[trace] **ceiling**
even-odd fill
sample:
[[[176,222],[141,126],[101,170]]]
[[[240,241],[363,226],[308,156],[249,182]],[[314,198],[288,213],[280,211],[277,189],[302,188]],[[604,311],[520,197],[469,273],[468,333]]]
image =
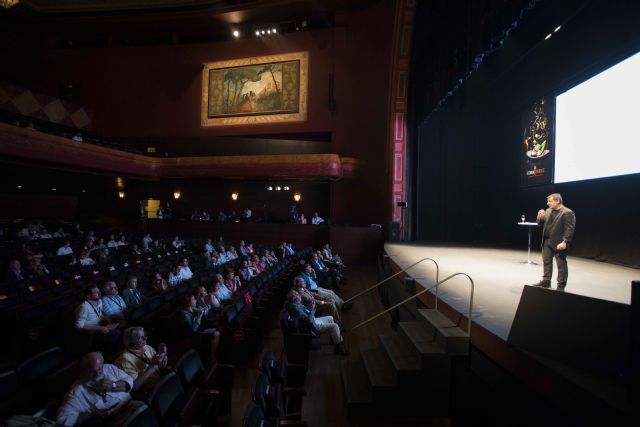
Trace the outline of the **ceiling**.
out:
[[[238,29],[250,38],[257,27],[276,26],[280,32],[332,27],[336,14],[364,9],[376,4],[379,0],[173,0],[22,0],[19,4],[7,10],[0,8],[0,33],[11,33],[14,37],[19,37],[22,44],[28,43],[37,44],[46,38],[50,47],[52,38],[57,38],[63,47],[75,47],[207,42],[227,40],[231,38],[231,29]]]

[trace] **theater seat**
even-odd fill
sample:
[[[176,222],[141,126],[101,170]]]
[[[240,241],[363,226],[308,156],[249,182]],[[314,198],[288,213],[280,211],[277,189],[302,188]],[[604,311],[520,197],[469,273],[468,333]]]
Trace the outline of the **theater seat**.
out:
[[[245,411],[243,419],[242,427],[279,427],[283,426],[296,427],[305,427],[308,425],[306,422],[298,420],[290,420],[282,421],[277,417],[267,417],[264,413],[261,407],[254,402],[249,402]]]
[[[153,411],[147,405],[143,405],[135,411],[123,422],[122,427],[159,427],[158,421]]]

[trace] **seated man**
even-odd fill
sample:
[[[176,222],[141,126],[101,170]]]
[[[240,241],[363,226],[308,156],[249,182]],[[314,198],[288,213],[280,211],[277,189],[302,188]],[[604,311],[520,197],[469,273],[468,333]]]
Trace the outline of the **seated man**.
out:
[[[137,288],[137,277],[133,276],[127,280],[126,285],[126,289],[122,293],[122,299],[124,300],[128,307],[130,307],[141,304],[143,300],[142,294],[140,292]]]
[[[312,267],[308,264],[302,266],[300,277],[302,277],[305,282],[307,289],[313,292],[317,292],[321,297],[328,298],[335,302],[337,306],[340,310],[347,310],[352,307],[350,305],[344,306],[344,301],[334,292],[325,288],[320,287],[317,283],[315,277],[315,272]]]
[[[71,247],[71,242],[67,240],[64,243],[57,251],[57,255],[60,256],[72,255],[73,251]]]
[[[25,273],[21,270],[21,265],[20,261],[16,260],[12,260],[9,264],[9,269],[6,274],[4,283],[5,287],[5,291],[12,292],[17,292],[22,291],[26,287],[27,283],[27,277]]]
[[[325,220],[319,216],[317,212],[315,212],[312,218],[312,224],[317,225],[326,223],[325,222]]]
[[[330,335],[332,343],[335,344],[335,354],[348,355],[349,353],[344,346],[343,338],[342,338],[339,325],[334,320],[332,316],[315,317],[315,304],[310,308],[305,307],[302,302],[302,296],[295,290],[291,290],[288,295],[286,307],[290,316],[294,318],[307,320],[314,334],[318,335],[326,332]]]
[[[131,400],[129,393],[133,385],[132,378],[114,365],[105,364],[101,352],[87,353],[80,361],[78,378],[67,394],[63,403],[59,409],[56,418],[57,425],[70,426],[83,424],[89,421],[93,424],[110,425],[117,425],[117,412],[125,407]]]
[[[118,295],[118,287],[116,283],[112,281],[108,281],[103,284],[102,289],[103,296],[102,299],[103,314],[104,314],[112,319],[124,322],[125,316],[124,311],[127,307],[127,305],[123,298]]]
[[[158,352],[147,344],[147,338],[143,327],[135,326],[126,329],[123,334],[123,342],[125,349],[117,359],[114,364],[121,369],[133,379],[132,392],[148,392],[158,383],[161,378],[160,368],[167,367],[167,346],[163,343],[158,344]]]
[[[103,312],[103,308],[100,291],[97,285],[90,285],[86,290],[86,299],[76,308],[76,317],[75,326],[77,330],[85,331],[94,333],[93,338],[94,343],[97,347],[108,351],[112,350],[119,337],[119,332],[117,328],[120,325],[116,322],[112,322],[110,318]]]
[[[318,314],[332,316],[337,323],[341,324],[341,313],[342,305],[338,306],[338,304],[330,298],[326,296],[322,296],[318,293],[310,292],[307,288],[303,278],[299,276],[294,278],[293,289],[297,291],[301,295],[302,303],[308,308],[315,306]]]
[[[168,284],[171,286],[176,286],[182,282],[183,278],[181,274],[181,268],[179,264],[176,264],[172,269],[169,274],[168,277]]]
[[[310,264],[316,272],[319,277],[324,277],[327,283],[331,281],[336,289],[341,289],[340,286],[342,277],[336,269],[331,268],[327,267],[319,256],[317,252],[312,254],[312,258]]]
[[[187,258],[183,258],[180,263],[180,274],[182,278],[182,280],[189,280],[193,278],[193,273],[190,268],[188,264],[188,260]]]

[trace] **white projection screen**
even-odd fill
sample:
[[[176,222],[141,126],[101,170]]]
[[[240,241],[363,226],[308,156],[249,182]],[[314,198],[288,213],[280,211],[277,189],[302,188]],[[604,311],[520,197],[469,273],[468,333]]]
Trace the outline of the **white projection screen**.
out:
[[[634,55],[556,97],[555,136],[555,165],[554,182],[559,183],[638,173],[640,172],[640,51]]]

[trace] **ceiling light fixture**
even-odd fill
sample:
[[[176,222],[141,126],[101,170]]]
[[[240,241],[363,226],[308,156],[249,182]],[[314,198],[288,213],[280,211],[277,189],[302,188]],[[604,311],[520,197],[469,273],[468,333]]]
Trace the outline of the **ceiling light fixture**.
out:
[[[239,38],[240,36],[240,32],[237,30],[233,30],[233,32],[232,33],[235,38]]]
[[[545,38],[545,40],[548,40],[550,37],[551,39],[552,33],[549,33]]]
[[[19,0],[0,0],[0,6],[5,8],[8,9],[14,6],[19,3]]]
[[[554,30],[553,32],[555,32],[559,31],[562,27],[561,25],[558,25]]]

